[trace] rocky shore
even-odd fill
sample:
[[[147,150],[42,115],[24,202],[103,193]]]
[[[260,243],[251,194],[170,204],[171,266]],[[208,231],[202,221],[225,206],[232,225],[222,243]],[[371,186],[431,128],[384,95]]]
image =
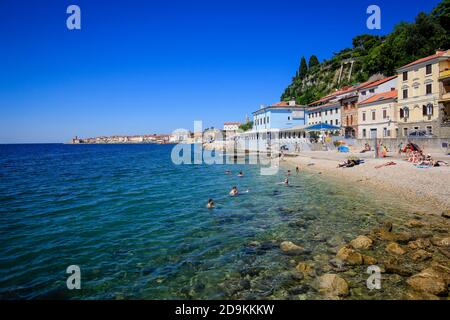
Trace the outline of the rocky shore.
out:
[[[450,299],[450,211],[444,211],[441,216],[432,216],[416,213],[410,219],[399,224],[388,220],[382,221],[378,227],[372,228],[348,241],[343,237],[318,234],[309,241],[323,244],[327,252],[315,252],[306,248],[306,243],[297,243],[288,239],[262,242],[251,241],[246,248],[247,252],[259,256],[272,252],[279,254],[281,259],[287,258],[287,269],[266,275],[267,267],[254,263],[243,267],[238,278],[229,279],[221,285],[227,298],[242,299],[337,299],[378,299],[421,300]],[[368,266],[376,266],[381,273],[380,288],[369,288],[366,283],[370,275]],[[316,222],[315,216],[306,216],[297,222],[291,223],[291,227],[300,227],[299,232],[312,228]]]

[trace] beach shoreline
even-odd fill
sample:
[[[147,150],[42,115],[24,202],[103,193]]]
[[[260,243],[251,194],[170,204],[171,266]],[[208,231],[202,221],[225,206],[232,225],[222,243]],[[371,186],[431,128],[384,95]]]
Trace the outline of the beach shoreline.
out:
[[[450,167],[422,168],[417,168],[412,164],[393,154],[389,154],[389,158],[375,159],[372,152],[363,154],[357,153],[343,154],[331,151],[316,152],[304,152],[294,157],[284,157],[282,163],[294,168],[299,165],[300,170],[323,175],[329,178],[340,180],[343,182],[352,184],[357,188],[371,188],[375,191],[390,197],[395,196],[396,201],[405,203],[423,213],[438,215],[450,209]],[[363,164],[350,168],[337,168],[338,164],[351,156],[360,158],[364,160]],[[450,157],[441,155],[432,155],[437,159],[449,161]],[[385,164],[392,161],[397,164],[376,169],[375,167]]]

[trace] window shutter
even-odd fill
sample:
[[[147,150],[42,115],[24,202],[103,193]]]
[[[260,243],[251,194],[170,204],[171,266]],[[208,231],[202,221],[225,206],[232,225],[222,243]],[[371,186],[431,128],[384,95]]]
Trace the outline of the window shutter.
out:
[[[400,112],[400,118],[404,118],[404,111],[401,107]]]
[[[426,116],[427,114],[427,106],[425,105],[423,105],[423,115]]]
[[[431,104],[430,106],[430,111],[431,109],[430,115],[433,115],[434,109],[434,108]]]

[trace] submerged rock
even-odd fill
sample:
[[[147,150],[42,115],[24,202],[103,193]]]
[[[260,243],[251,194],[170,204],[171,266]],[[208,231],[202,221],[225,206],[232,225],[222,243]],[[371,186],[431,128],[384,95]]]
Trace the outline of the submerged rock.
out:
[[[385,272],[389,274],[396,274],[407,277],[411,276],[413,274],[413,270],[403,264],[401,264],[399,260],[396,258],[392,258],[385,261],[384,262]]]
[[[311,287],[307,285],[301,285],[293,287],[287,290],[290,295],[297,295],[304,294],[310,291],[311,291]]]
[[[344,262],[349,265],[362,265],[363,263],[363,258],[361,254],[357,252],[350,246],[344,246],[344,247],[340,249],[336,255],[336,258],[343,261]]]
[[[413,252],[412,252],[410,256],[413,261],[424,261],[432,258],[432,253],[430,253],[422,249],[419,249]]]
[[[348,271],[348,267],[346,267],[344,261],[343,261],[339,259],[335,258],[330,260],[329,259],[329,264],[335,272],[344,272]]]
[[[382,230],[389,232],[392,232],[393,228],[393,226],[392,222],[387,221],[383,223],[381,227],[381,231]]]
[[[366,255],[363,255],[363,261],[364,265],[376,265],[378,261],[376,258]]]
[[[439,300],[441,299],[437,296],[429,293],[424,292],[410,291],[412,290],[405,292],[405,300]]]
[[[314,265],[310,264],[311,263],[300,262],[296,267],[296,269],[297,271],[303,273],[301,274],[307,275],[311,277],[314,277],[315,275],[315,270]]]
[[[366,236],[360,235],[355,239],[350,242],[350,245],[355,249],[367,249],[371,248],[373,244],[373,240],[370,238]]]
[[[349,288],[347,282],[342,278],[335,274],[325,274],[319,278],[318,286],[319,292],[323,294],[327,297],[331,299],[348,296],[349,292]]]
[[[447,210],[443,212],[442,212],[441,216],[445,218],[450,219],[450,209]]]
[[[404,249],[398,244],[394,242],[392,242],[388,244],[385,249],[387,252],[398,255],[402,255],[406,253],[406,250]]]
[[[422,227],[426,225],[427,224],[421,221],[416,219],[411,219],[413,220],[409,220],[406,224],[406,226],[410,227],[411,228],[418,228]]]
[[[289,241],[285,241],[281,243],[280,248],[283,253],[289,255],[299,255],[303,253],[305,251],[303,246],[300,246],[293,243]]]
[[[450,247],[450,237],[438,238],[440,237],[435,237],[431,239],[431,242],[435,245],[439,247]]]
[[[410,241],[408,244],[408,248],[413,250],[420,249],[426,249],[432,246],[430,239],[418,239],[414,241]]]
[[[447,283],[441,273],[433,268],[427,268],[419,273],[410,277],[407,281],[407,284],[416,290],[435,295],[441,295],[447,293]]]

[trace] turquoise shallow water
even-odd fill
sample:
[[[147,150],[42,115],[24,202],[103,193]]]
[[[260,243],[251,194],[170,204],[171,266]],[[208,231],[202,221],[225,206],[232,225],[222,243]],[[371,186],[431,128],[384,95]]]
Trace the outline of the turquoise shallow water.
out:
[[[283,180],[284,169],[274,176],[260,176],[258,166],[242,165],[173,165],[170,159],[171,146],[147,145],[2,145],[0,151],[0,298],[103,299],[214,299],[243,298],[249,299],[290,298],[285,280],[278,277],[295,266],[293,258],[281,254],[276,243],[287,240],[303,244],[309,252],[308,259],[319,259],[328,252],[323,238],[341,237],[348,240],[390,216],[395,217],[408,216],[390,202],[376,200],[376,194],[362,193],[317,175],[302,173],[291,178],[291,188],[277,183]],[[66,290],[66,267],[73,264],[81,267],[82,291]],[[235,198],[228,197],[228,192],[233,185],[250,192]],[[208,210],[205,205],[208,198],[212,198],[219,204],[215,210]],[[294,224],[301,217],[312,221],[308,227],[299,227]],[[245,172],[245,178],[235,177],[239,169]],[[305,298],[316,298],[316,293],[306,292]],[[253,276],[251,286],[241,280]],[[380,293],[380,297],[387,297],[395,291]],[[234,171],[232,176],[223,174],[226,169]],[[261,244],[257,247],[250,245],[255,241]]]

